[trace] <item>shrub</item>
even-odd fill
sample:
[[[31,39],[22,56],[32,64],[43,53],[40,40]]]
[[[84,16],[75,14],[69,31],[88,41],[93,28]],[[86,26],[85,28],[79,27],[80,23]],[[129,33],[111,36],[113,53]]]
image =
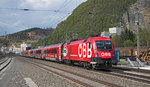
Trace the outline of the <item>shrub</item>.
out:
[[[130,40],[125,40],[123,44],[124,47],[130,47],[134,46],[134,43]]]

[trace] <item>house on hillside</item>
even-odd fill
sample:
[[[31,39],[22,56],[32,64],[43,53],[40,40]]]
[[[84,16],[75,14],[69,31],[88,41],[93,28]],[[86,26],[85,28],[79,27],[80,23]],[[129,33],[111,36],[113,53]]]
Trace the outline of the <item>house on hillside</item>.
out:
[[[6,47],[2,46],[0,50],[2,53],[9,53],[9,49]]]
[[[20,45],[21,49],[21,52],[24,51],[31,49],[31,44],[29,44],[24,42]]]
[[[101,32],[101,37],[105,37],[110,38],[109,32],[103,31],[105,32]]]
[[[11,47],[10,46],[9,50],[14,53],[19,54],[21,51],[20,47],[16,46],[17,45],[13,43]]]
[[[111,27],[113,28],[109,28],[109,32],[111,37],[118,35],[120,35],[122,30],[122,28],[120,27]]]

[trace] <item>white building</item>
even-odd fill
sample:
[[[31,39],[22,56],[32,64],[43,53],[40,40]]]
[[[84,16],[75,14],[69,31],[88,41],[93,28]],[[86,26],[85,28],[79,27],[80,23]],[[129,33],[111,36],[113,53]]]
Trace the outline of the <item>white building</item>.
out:
[[[112,27],[114,28],[109,28],[109,32],[111,35],[116,34],[116,35],[120,35],[122,30],[121,27]]]
[[[2,46],[0,50],[2,53],[9,53],[9,49],[6,47]]]
[[[31,44],[26,44],[28,43],[23,42],[23,44],[21,44],[21,52],[24,51],[25,51],[29,48],[31,48]]]
[[[21,51],[21,49],[14,44],[12,44],[12,49],[9,50],[12,50],[13,53],[19,54]]]
[[[101,32],[101,37],[105,37],[110,38],[109,33],[110,32],[103,31],[105,32]]]

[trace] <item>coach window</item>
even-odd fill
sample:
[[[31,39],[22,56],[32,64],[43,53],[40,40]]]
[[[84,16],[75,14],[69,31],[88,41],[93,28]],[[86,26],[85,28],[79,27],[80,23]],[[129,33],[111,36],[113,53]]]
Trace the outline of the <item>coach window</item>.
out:
[[[44,50],[44,53],[46,53],[46,50]]]
[[[39,50],[38,52],[40,55],[41,51],[41,50]]]
[[[51,49],[50,51],[49,49],[47,53],[51,53]]]
[[[54,53],[57,53],[57,51],[58,50],[54,49]]]
[[[52,53],[52,50],[50,48],[49,53]]]

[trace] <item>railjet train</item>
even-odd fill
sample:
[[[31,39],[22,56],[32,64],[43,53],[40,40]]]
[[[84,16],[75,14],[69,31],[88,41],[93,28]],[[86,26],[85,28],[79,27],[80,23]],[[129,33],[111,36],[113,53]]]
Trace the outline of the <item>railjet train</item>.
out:
[[[52,45],[40,48],[27,50],[28,51],[21,52],[21,55],[24,56],[28,57],[37,58],[48,60],[52,60],[56,61],[60,63],[68,63],[73,64],[77,63],[83,66],[88,69],[92,68],[97,69],[101,68],[103,69],[107,69],[111,68],[113,64],[117,64],[117,59],[113,56],[114,52],[114,47],[112,42],[109,38],[103,37],[91,37],[91,38],[80,40],[69,42]]]

